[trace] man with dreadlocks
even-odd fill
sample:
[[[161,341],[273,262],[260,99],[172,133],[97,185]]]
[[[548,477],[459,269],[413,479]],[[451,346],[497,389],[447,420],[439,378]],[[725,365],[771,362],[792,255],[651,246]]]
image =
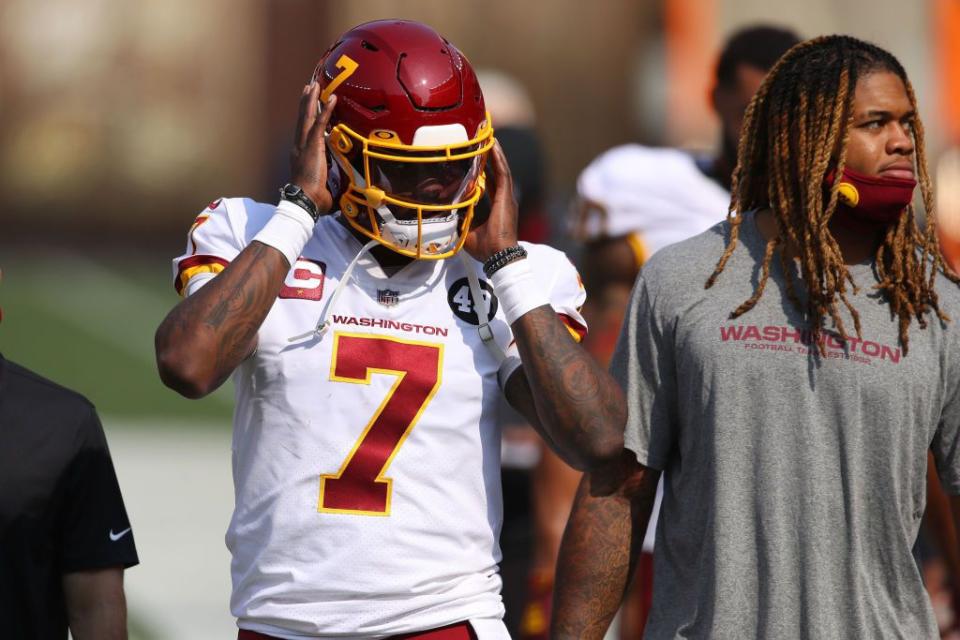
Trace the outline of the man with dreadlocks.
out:
[[[938,248],[921,124],[911,86],[902,65],[887,51],[850,37],[830,35],[796,45],[773,67],[746,112],[733,179],[729,220],[696,237],[661,250],[641,269],[611,368],[628,395],[626,449],[620,462],[589,473],[581,484],[561,550],[553,626],[555,638],[602,638],[629,580],[661,470],[666,479],[655,557],[653,606],[645,638],[936,638],[937,626],[911,552],[924,508],[927,451],[931,449],[946,491],[960,494],[960,325],[960,291]],[[928,218],[921,229],[911,202],[918,180]]]

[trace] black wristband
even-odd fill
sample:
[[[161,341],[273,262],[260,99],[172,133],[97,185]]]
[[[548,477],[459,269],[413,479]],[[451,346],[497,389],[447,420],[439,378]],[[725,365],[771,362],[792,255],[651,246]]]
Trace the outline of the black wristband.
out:
[[[289,201],[304,209],[316,222],[320,216],[320,213],[317,206],[307,194],[297,185],[289,183],[280,188],[281,199]]]
[[[518,246],[508,247],[497,252],[490,256],[483,264],[483,271],[489,279],[496,271],[513,262],[527,257],[527,252],[522,246]]]

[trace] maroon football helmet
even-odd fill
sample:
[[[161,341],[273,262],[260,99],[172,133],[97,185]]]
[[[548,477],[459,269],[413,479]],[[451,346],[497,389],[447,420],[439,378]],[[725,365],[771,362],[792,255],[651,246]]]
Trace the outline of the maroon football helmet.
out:
[[[426,24],[403,20],[382,20],[365,23],[346,32],[322,57],[314,74],[324,101],[333,93],[337,98],[327,144],[337,164],[337,172],[331,168],[331,193],[340,193],[340,208],[352,227],[407,257],[438,259],[448,257],[463,247],[475,207],[484,190],[483,168],[486,154],[493,144],[493,131],[475,73],[463,54]]]

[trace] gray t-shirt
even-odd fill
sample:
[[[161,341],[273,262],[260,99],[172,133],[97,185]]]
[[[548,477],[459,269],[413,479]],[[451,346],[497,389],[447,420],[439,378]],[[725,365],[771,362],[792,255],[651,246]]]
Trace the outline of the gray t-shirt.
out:
[[[942,309],[955,320],[944,326],[934,318],[923,331],[914,320],[909,331],[909,355],[903,355],[889,307],[871,287],[877,281],[870,263],[849,268],[862,292],[849,296],[862,321],[862,340],[853,336],[845,348],[836,334],[827,336],[827,358],[814,359],[802,314],[789,300],[777,258],[764,294],[754,309],[734,320],[729,314],[750,296],[758,280],[765,244],[750,213],[741,225],[740,243],[713,288],[703,288],[730,235],[728,223],[660,251],[641,269],[611,368],[627,393],[629,412],[625,443],[643,465],[666,471],[665,493],[656,542],[653,606],[645,637],[656,640],[678,638],[727,639],[938,638],[937,626],[911,551],[924,510],[927,452],[931,447],[947,491],[960,494],[960,289],[941,276],[936,285]],[[846,315],[845,325],[853,335],[853,321]]]

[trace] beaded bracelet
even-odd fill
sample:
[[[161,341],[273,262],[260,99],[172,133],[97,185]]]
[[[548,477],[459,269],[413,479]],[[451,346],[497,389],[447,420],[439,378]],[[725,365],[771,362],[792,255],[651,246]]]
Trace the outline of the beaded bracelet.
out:
[[[516,246],[508,247],[497,252],[490,256],[483,264],[483,271],[489,279],[496,271],[513,262],[527,257],[527,251],[521,246]]]

